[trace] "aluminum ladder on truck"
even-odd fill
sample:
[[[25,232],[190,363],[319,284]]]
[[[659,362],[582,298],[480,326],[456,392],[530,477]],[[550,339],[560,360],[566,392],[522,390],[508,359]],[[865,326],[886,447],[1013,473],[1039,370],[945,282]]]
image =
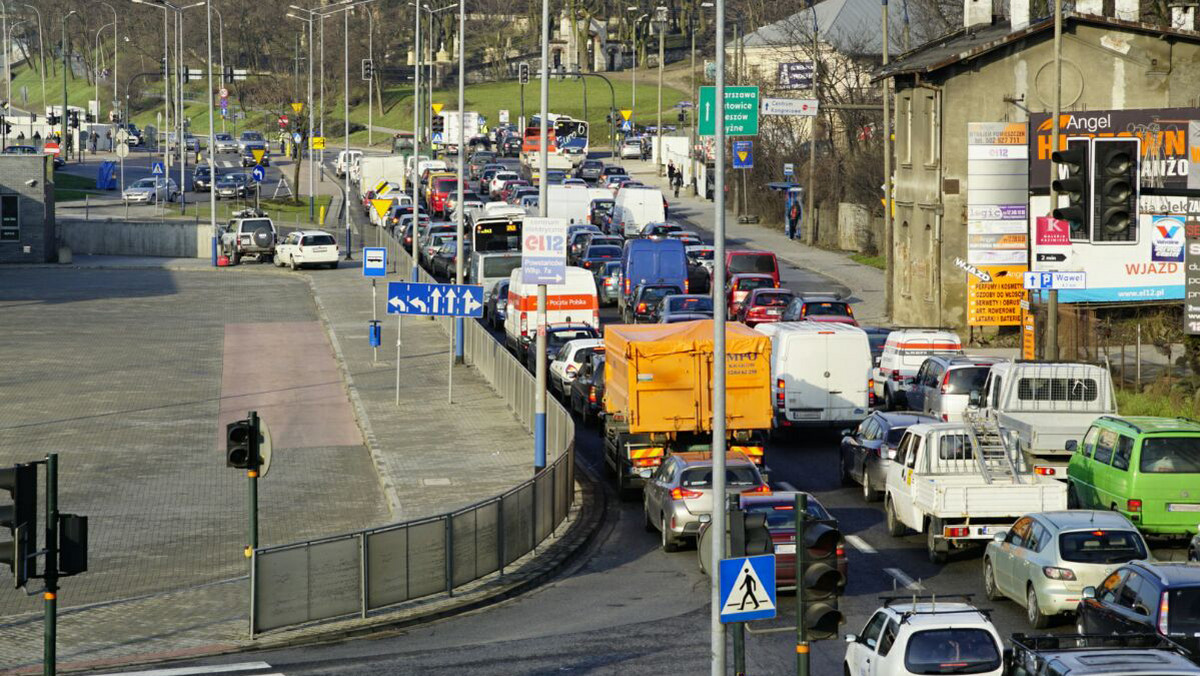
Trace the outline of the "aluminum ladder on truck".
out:
[[[964,415],[968,435],[976,452],[974,455],[982,475],[988,483],[1006,479],[1014,483],[1024,483],[1018,468],[1019,462],[1014,462],[1013,452],[996,421],[985,414],[968,410]]]

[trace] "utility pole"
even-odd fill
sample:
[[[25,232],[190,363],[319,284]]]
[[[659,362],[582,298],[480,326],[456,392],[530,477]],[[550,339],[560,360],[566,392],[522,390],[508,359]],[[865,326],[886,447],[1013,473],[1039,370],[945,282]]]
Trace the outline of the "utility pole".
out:
[[[815,244],[818,240],[817,221],[814,205],[816,163],[817,125],[817,117],[810,117],[810,145],[808,163],[808,179],[805,192],[806,196],[806,215],[809,221],[809,226],[806,239],[808,244]],[[813,17],[812,38],[812,46],[813,69],[812,78],[813,98],[819,100],[819,78],[820,66],[818,48],[818,28],[813,0],[809,0],[808,4]]]
[[[210,209],[209,223],[214,239],[216,235],[216,185],[217,170],[215,160],[216,153],[215,136],[215,110],[213,68],[212,27],[212,3],[208,2],[206,6],[207,68],[207,77],[209,130],[208,151],[207,158],[208,162],[210,183],[209,195]]]
[[[465,118],[465,0],[458,0],[459,9],[458,42],[458,102],[459,118],[458,171],[456,206],[456,235],[455,284],[463,285],[464,231],[464,185],[466,178],[466,160],[465,149],[467,144]],[[464,318],[456,315],[454,330],[454,363],[464,363]]]
[[[716,60],[715,101],[717,108],[715,115],[715,164],[714,193],[715,205],[714,252],[713,289],[724,289],[725,285],[725,229],[726,214],[725,195],[726,140],[725,123],[725,0],[716,0]],[[726,505],[725,449],[726,413],[726,331],[727,308],[725,302],[718,302],[714,304],[713,329],[713,363],[723,366],[712,370],[712,423],[713,505]],[[712,574],[710,578],[710,651],[712,676],[726,676],[725,630],[721,620],[721,606],[719,576]],[[723,508],[714,509],[710,526],[713,530],[711,560],[715,570],[725,555],[726,514]]]
[[[411,178],[412,182],[412,239],[411,246],[412,268],[412,282],[419,281],[417,238],[419,194],[419,176],[418,172],[420,161],[419,148],[420,144],[421,98],[420,94],[421,54],[421,11],[420,0],[413,4],[415,18],[413,99],[414,103],[413,124],[413,166]]]
[[[656,174],[660,176],[664,173],[662,158],[663,154],[662,141],[662,129],[663,125],[662,112],[662,94],[665,52],[664,43],[664,36],[668,18],[668,11],[666,7],[659,6],[656,9],[659,34],[658,47],[657,117],[656,138]]]
[[[374,91],[375,64],[373,58],[373,35],[374,29],[373,16],[370,9],[366,9],[366,14],[368,21],[368,62],[370,65],[370,72],[371,78],[367,80],[368,96],[368,123],[367,127],[368,147],[373,146],[373,113]]]
[[[1059,118],[1061,111],[1062,67],[1062,0],[1054,0],[1054,34],[1053,41],[1055,84],[1054,95],[1054,104],[1052,116],[1052,153],[1060,150],[1060,129]],[[1050,289],[1049,293],[1044,351],[1044,358],[1055,362],[1059,357],[1058,330],[1058,289]],[[1058,205],[1058,193],[1053,186],[1053,176],[1051,176],[1050,199],[1049,211],[1051,216]],[[1052,171],[1054,166],[1051,162]]]
[[[536,374],[534,425],[535,446],[534,469],[535,473],[546,467],[546,397],[547,375],[546,333],[547,311],[547,285],[541,282],[537,287],[536,357]],[[538,164],[539,216],[546,219],[548,206],[548,112],[549,84],[549,46],[550,22],[549,0],[542,0],[540,108],[539,123],[539,159]]]
[[[349,172],[349,108],[348,104],[349,94],[349,58],[348,45],[349,23],[349,9],[343,11],[344,27],[344,41],[343,112],[344,146],[343,178],[344,182],[343,203],[346,243],[346,249],[344,260],[349,261],[353,260],[352,254],[353,244],[350,221],[349,184],[350,179]]]
[[[884,194],[884,228],[885,284],[885,312],[890,318],[893,308],[894,262],[893,240],[894,235],[892,191],[891,98],[890,78],[883,78],[883,116]],[[882,24],[881,28],[882,42],[882,63],[885,69],[889,62],[889,9],[887,0],[882,0]]]

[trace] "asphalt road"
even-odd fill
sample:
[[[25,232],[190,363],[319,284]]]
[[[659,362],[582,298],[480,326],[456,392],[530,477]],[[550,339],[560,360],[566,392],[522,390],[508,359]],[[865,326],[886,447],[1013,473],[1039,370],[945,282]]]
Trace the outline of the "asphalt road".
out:
[[[699,573],[694,546],[669,554],[660,551],[658,534],[644,531],[640,500],[620,502],[613,493],[603,469],[601,439],[596,427],[578,426],[576,446],[579,465],[604,483],[609,507],[602,533],[573,569],[538,590],[484,610],[411,629],[384,632],[367,639],[254,654],[268,664],[273,674],[540,674],[554,672],[643,674],[691,674],[709,671],[709,580]],[[838,436],[834,430],[806,430],[770,443],[765,457],[775,487],[809,491],[837,518],[848,543],[849,581],[839,607],[847,618],[840,632],[859,632],[884,594],[973,595],[976,605],[992,609],[992,619],[1002,636],[1030,630],[1023,609],[1011,602],[987,602],[982,593],[980,549],[956,551],[944,566],[927,561],[923,536],[890,537],[885,530],[881,503],[864,503],[859,487],[842,487],[838,474]],[[794,633],[784,632],[746,635],[747,674],[795,673]],[[812,644],[812,675],[840,674],[845,645],[837,639]],[[845,289],[811,269],[784,268],[783,284],[796,291]],[[779,618],[754,624],[754,631],[794,626],[795,597],[780,595]],[[681,211],[679,215],[688,227],[712,237]],[[1064,621],[1048,631],[1065,633],[1073,628]],[[603,311],[602,321],[618,321],[613,310]],[[1181,556],[1181,550],[1155,551],[1158,556]],[[239,656],[204,663],[235,663]],[[353,209],[356,223],[362,223],[361,210]]]

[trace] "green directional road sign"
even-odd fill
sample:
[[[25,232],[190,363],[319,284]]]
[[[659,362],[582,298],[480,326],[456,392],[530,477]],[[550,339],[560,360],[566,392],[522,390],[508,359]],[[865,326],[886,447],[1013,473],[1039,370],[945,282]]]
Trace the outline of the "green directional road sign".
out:
[[[725,91],[725,131],[727,135],[757,135],[759,119],[759,88],[755,86],[726,86]],[[705,86],[700,88],[699,134],[707,136],[715,135],[715,116],[716,112],[715,95],[715,87]]]

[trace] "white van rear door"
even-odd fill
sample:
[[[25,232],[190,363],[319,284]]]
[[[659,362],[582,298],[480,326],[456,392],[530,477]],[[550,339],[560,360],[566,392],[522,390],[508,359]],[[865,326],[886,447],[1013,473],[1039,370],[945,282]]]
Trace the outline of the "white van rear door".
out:
[[[824,419],[829,401],[827,367],[827,337],[819,334],[795,334],[784,337],[787,342],[785,355],[787,372],[786,405],[789,419],[796,421],[819,421]]]
[[[829,396],[828,400],[829,420],[841,421],[866,417],[868,402],[867,383],[872,365],[870,350],[865,336],[839,334],[824,336],[827,340],[828,390]]]

